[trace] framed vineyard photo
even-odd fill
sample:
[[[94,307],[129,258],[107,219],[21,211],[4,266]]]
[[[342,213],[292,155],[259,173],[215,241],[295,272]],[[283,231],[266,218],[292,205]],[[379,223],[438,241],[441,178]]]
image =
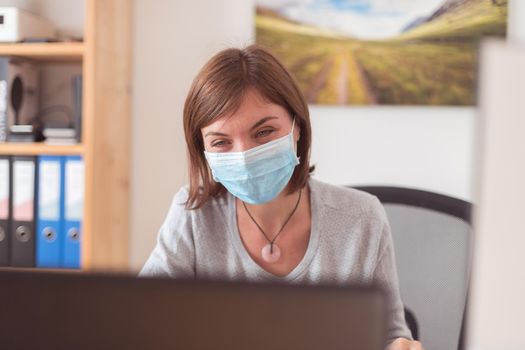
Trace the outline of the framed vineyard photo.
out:
[[[285,64],[300,86],[309,103],[335,105],[433,105],[466,106],[475,105],[475,92],[478,46],[482,37],[506,37],[508,0],[420,0],[416,1],[392,0],[256,0],[256,42],[269,49]]]

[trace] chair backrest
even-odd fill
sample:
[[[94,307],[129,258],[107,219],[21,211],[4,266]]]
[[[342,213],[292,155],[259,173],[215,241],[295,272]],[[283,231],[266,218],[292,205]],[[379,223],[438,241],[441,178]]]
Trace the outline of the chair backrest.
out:
[[[405,307],[413,313],[417,322],[419,339],[428,350],[444,350],[457,349],[462,346],[463,326],[470,270],[471,214],[471,204],[459,199],[435,193],[407,188],[371,186],[367,187],[354,187],[377,196],[385,208],[390,222],[395,248],[397,269],[399,276],[401,294]]]

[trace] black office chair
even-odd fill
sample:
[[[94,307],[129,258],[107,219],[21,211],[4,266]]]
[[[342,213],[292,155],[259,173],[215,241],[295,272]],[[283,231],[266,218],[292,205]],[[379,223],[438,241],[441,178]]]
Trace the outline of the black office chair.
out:
[[[441,194],[407,188],[375,186],[352,187],[368,192],[378,197],[385,208],[392,229],[401,294],[405,307],[405,317],[415,339],[420,340],[427,349],[440,350],[461,349],[463,345],[464,321],[470,268],[471,218],[471,203]]]

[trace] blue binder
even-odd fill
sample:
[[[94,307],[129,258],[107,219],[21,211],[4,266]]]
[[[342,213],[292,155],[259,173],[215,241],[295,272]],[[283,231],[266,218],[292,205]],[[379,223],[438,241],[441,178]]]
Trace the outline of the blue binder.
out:
[[[80,156],[66,156],[64,166],[64,194],[63,198],[64,212],[63,258],[62,263],[62,267],[69,268],[80,268],[81,258],[81,247],[84,194],[84,162]]]
[[[38,159],[38,196],[36,254],[36,267],[42,267],[57,268],[61,266],[62,262],[61,236],[63,235],[63,226],[62,222],[63,218],[63,185],[64,159],[60,156],[40,156]]]

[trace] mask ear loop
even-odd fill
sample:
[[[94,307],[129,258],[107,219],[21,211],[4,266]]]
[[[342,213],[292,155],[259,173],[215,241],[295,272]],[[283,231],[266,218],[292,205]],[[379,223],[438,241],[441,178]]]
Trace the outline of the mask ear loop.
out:
[[[294,133],[295,119],[296,117],[295,114],[293,119],[291,133],[290,133],[293,146],[294,150],[294,153],[297,154],[297,142],[294,141]]]

